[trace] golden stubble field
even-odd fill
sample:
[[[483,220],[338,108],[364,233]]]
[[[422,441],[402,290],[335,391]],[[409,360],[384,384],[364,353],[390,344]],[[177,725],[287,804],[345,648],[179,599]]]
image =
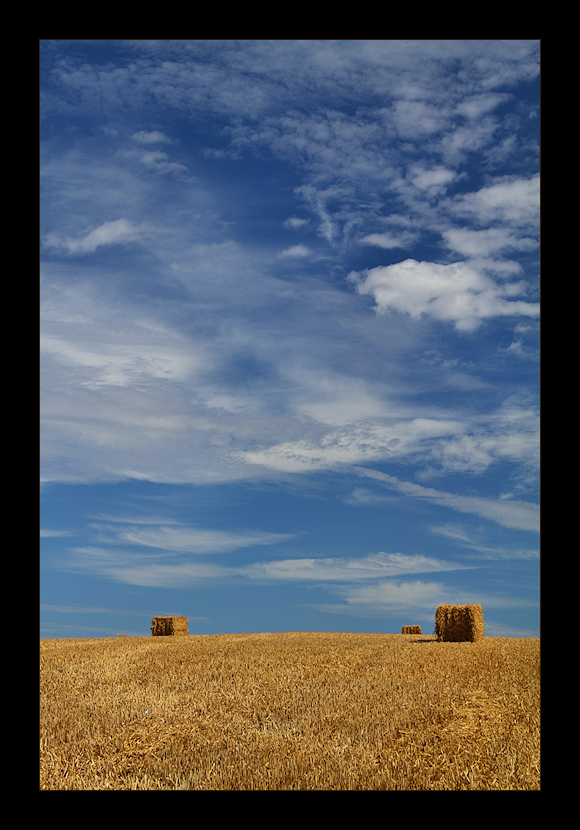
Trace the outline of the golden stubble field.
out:
[[[43,640],[40,644],[40,790],[540,790],[540,639],[486,638],[480,643],[442,643],[427,635],[292,632],[205,636]]]

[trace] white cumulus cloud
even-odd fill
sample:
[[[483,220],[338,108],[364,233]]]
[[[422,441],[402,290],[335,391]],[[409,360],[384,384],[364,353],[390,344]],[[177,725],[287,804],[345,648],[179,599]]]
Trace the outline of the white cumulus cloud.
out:
[[[499,284],[467,263],[461,262],[442,264],[408,259],[388,266],[379,266],[360,273],[352,272],[349,277],[359,293],[372,296],[375,300],[377,313],[397,312],[407,314],[417,320],[424,314],[444,322],[452,322],[458,331],[474,331],[484,319],[500,316],[539,316],[539,304],[510,299],[514,292],[514,284]]]

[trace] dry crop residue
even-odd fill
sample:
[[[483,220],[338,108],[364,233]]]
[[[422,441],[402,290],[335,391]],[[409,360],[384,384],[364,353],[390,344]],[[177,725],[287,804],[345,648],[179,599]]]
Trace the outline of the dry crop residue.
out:
[[[481,643],[439,643],[431,636],[292,632],[265,634],[41,641],[40,787],[47,790],[128,789],[193,790],[538,790],[540,785],[539,750],[539,639],[485,638]]]

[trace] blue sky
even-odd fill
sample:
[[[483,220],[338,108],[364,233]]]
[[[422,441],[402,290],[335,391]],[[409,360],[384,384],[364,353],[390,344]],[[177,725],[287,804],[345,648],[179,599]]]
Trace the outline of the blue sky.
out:
[[[153,615],[185,614],[192,634],[298,630],[399,632],[402,625],[419,624],[431,634],[438,603],[482,603],[489,636],[539,637],[539,41],[43,41],[40,45],[40,608],[40,637],[147,636]]]

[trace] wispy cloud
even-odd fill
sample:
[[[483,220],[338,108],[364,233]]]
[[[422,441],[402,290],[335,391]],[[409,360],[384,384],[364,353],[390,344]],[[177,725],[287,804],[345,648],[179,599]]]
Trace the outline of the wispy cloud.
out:
[[[268,545],[288,540],[293,535],[248,531],[230,532],[173,525],[163,526],[158,524],[151,526],[141,524],[120,526],[116,525],[96,525],[95,529],[100,537],[108,536],[116,542],[169,551],[196,554],[217,554],[260,545]]]
[[[399,553],[390,553],[379,552],[360,559],[342,558],[308,558],[263,562],[248,566],[241,571],[243,575],[253,579],[262,579],[276,581],[310,581],[323,582],[371,580],[387,577],[398,577],[404,575],[463,570],[474,566],[448,561],[440,560],[422,555],[406,555]]]
[[[475,551],[485,559],[496,560],[516,560],[521,559],[538,561],[540,554],[538,549],[521,548],[513,547],[509,548],[496,545],[491,545],[482,540],[482,533],[476,533],[461,526],[452,524],[431,527],[431,533],[441,536],[450,540],[461,547]]]
[[[270,469],[296,473],[335,468],[342,465],[351,465],[379,456],[386,457],[390,455],[389,447],[392,443],[394,453],[398,455],[397,439],[392,430],[364,425],[330,432],[316,442],[302,440],[278,444],[263,450],[243,452],[241,457],[253,464],[262,466]]]
[[[377,582],[381,580],[428,573],[468,571],[475,565],[438,559],[420,554],[414,555],[380,552],[360,558],[321,558],[267,559],[244,565],[227,565],[190,559],[183,556],[175,559],[175,546],[148,552],[149,541],[129,538],[130,545],[143,545],[144,550],[135,551],[118,547],[88,546],[71,549],[60,565],[66,570],[96,574],[116,582],[143,586],[182,587],[207,583],[238,584],[249,581],[269,584],[304,583],[326,586],[337,583]],[[211,545],[204,550],[185,548],[177,552],[197,555],[228,552],[234,547],[216,547]],[[269,539],[261,538],[257,544],[270,544],[290,537],[275,537]],[[247,547],[245,539],[238,541],[238,548]]]
[[[209,563],[184,561],[179,562],[163,561],[157,553],[147,556],[143,554],[130,554],[121,549],[94,547],[81,547],[71,550],[61,564],[62,569],[97,576],[123,584],[155,588],[178,588],[189,587],[210,581],[223,581],[236,575],[235,569]]]
[[[44,241],[47,246],[57,248],[62,248],[71,254],[86,254],[95,252],[99,247],[104,246],[127,244],[138,240],[151,231],[145,226],[137,226],[125,218],[121,218],[110,221],[106,221],[78,239],[63,237],[53,232],[47,234]]]
[[[509,595],[485,595],[479,592],[438,582],[427,582],[419,580],[406,582],[385,581],[363,586],[346,586],[342,588],[332,587],[332,592],[344,598],[342,603],[328,603],[317,605],[318,610],[335,614],[368,617],[379,617],[399,615],[403,613],[417,615],[418,619],[430,623],[434,623],[434,612],[438,605],[443,603],[458,604],[480,603],[487,609],[522,609],[535,605],[535,600],[515,599]]]
[[[523,530],[540,531],[540,512],[539,505],[528,502],[519,501],[508,499],[491,499],[483,497],[460,495],[425,487],[411,482],[401,481],[396,477],[377,471],[358,467],[358,471],[360,475],[380,482],[388,487],[413,498],[424,499],[460,512],[475,514],[506,527]]]
[[[127,616],[150,616],[147,612],[96,607],[86,606],[81,607],[77,606],[63,606],[41,603],[40,610],[58,613],[73,614],[108,614]]]
[[[65,537],[71,535],[71,531],[58,530],[52,529],[48,529],[40,528],[40,538],[56,538]]]
[[[516,461],[524,467],[537,465],[538,419],[533,407],[527,410],[513,401],[490,418],[460,421],[441,417],[409,417],[398,420],[388,418],[389,404],[374,397],[356,384],[330,387],[333,391],[325,401],[322,394],[326,386],[321,382],[317,396],[313,391],[309,403],[298,403],[300,411],[313,417],[324,426],[315,437],[275,444],[263,449],[242,451],[239,459],[274,470],[298,473],[324,469],[330,469],[388,459],[418,463],[432,475],[439,471],[482,473],[498,460]],[[329,429],[327,424],[333,424],[335,428]]]

